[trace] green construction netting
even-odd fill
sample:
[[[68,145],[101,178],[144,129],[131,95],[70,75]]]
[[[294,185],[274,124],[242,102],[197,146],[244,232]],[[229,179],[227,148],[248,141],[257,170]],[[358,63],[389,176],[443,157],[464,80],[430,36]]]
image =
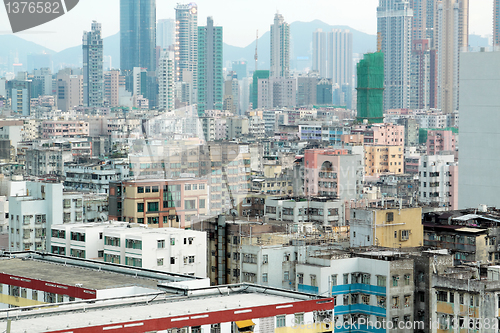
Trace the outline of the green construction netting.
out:
[[[357,93],[357,117],[359,121],[366,119],[371,123],[383,122],[383,101],[384,79],[384,55],[380,52],[365,54],[363,59],[357,64],[357,76],[358,80]]]

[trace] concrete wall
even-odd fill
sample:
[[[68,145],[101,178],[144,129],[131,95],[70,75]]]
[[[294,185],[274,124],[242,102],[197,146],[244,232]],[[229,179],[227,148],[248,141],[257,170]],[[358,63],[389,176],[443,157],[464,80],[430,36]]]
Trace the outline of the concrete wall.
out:
[[[500,52],[461,53],[460,70],[460,154],[459,161],[460,165],[459,188],[459,208],[474,208],[481,204],[500,207],[500,198],[498,194],[500,190],[500,177],[496,176],[497,168],[500,162],[500,129],[498,125],[500,121],[500,93]]]

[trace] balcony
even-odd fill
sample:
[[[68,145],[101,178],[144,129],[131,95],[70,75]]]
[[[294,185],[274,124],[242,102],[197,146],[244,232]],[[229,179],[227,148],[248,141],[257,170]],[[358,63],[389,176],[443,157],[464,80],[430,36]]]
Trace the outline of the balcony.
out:
[[[335,306],[335,315],[341,315],[345,314],[358,313],[368,315],[373,315],[382,317],[386,317],[386,309],[378,306],[363,304],[351,304],[347,305],[339,305]]]
[[[355,284],[349,284],[333,286],[332,289],[332,295],[337,295],[351,293],[360,293],[377,295],[382,296],[386,296],[386,287],[357,283]]]

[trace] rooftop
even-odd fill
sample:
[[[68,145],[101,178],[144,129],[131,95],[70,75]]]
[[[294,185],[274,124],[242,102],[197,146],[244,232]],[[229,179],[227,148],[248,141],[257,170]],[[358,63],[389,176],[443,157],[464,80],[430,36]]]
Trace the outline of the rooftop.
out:
[[[113,264],[98,261],[48,254],[41,254],[36,252],[27,251],[23,252],[12,252],[10,258],[8,253],[4,254],[0,259],[0,273],[36,280],[40,280],[68,286],[75,286],[75,284],[81,284],[81,288],[97,290],[117,288],[129,286],[139,286],[147,288],[158,289],[158,283],[165,283],[196,280],[201,278],[184,275],[150,270]]]
[[[196,321],[202,324],[219,323],[222,315],[229,321],[246,320],[258,317],[264,311],[274,317],[275,312],[284,313],[291,313],[334,308],[330,299],[323,298],[319,301],[317,296],[279,289],[268,288],[252,285],[241,284],[237,285],[219,286],[188,290],[179,288],[179,292],[185,292],[187,296],[173,296],[169,294],[161,294],[154,297],[132,297],[120,300],[95,300],[91,303],[84,301],[71,304],[62,304],[55,308],[51,306],[38,306],[30,311],[11,309],[0,311],[0,318],[6,318],[8,312],[11,319],[16,318],[12,323],[12,333],[70,330],[75,328],[93,326],[98,327],[99,331],[114,328],[141,326],[140,331],[144,331],[152,322],[162,329],[185,326]]]

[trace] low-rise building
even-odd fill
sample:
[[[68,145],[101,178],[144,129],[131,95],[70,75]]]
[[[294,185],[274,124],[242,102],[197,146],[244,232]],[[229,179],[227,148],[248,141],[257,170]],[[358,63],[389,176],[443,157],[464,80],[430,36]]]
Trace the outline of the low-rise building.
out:
[[[304,157],[304,166],[305,170],[304,177],[304,195],[309,196],[322,196],[337,197],[343,200],[358,199],[362,193],[363,181],[363,170],[362,155],[349,153],[347,149],[306,149]]]
[[[109,181],[120,181],[129,177],[129,172],[128,165],[122,164],[116,164],[111,161],[99,161],[97,162],[84,164],[78,163],[66,163],[64,167],[65,177],[64,184],[65,188],[81,191],[86,191],[98,193],[103,193],[107,194],[109,191]]]
[[[419,168],[420,187],[419,202],[427,204],[442,207],[447,207],[451,210],[458,209],[458,164],[455,160],[454,155],[425,155],[421,157]]]
[[[365,176],[378,176],[385,173],[398,174],[404,173],[404,147],[401,145],[388,145],[384,146],[376,145],[365,146]]]
[[[265,213],[270,219],[280,221],[285,221],[289,223],[310,222],[318,223],[323,226],[329,226],[333,227],[345,225],[344,204],[341,200],[328,197],[278,197],[266,199],[265,209]]]
[[[89,123],[84,121],[73,120],[59,120],[57,121],[43,121],[41,128],[41,137],[47,139],[60,137],[71,138],[79,138],[84,137],[89,135]]]
[[[109,218],[132,223],[146,224],[152,227],[189,227],[191,218],[200,215],[207,215],[209,211],[209,191],[206,179],[194,178],[181,178],[177,179],[155,179],[129,180],[118,182],[110,182],[109,201]]]
[[[423,227],[421,222],[422,208],[418,207],[403,207],[401,206],[388,208],[384,207],[370,208],[354,208],[350,210],[350,247],[357,247],[377,246],[391,248],[407,248],[416,247],[424,245]]]
[[[120,330],[139,333],[150,332],[166,332],[172,330],[188,332],[206,332],[210,331],[223,333],[263,331],[282,333],[290,332],[300,327],[297,322],[307,323],[313,328],[307,331],[313,333],[329,331],[334,304],[331,298],[247,284],[211,287],[191,287],[183,280],[176,284],[160,283],[161,292],[130,296],[119,299],[93,299],[73,304],[63,304],[56,306],[42,305],[24,312],[20,309],[9,316],[16,317],[13,333],[28,331],[53,333],[70,331],[77,332]]]
[[[414,259],[401,257],[397,253],[390,251],[383,251],[363,253],[350,257],[343,253],[323,253],[319,250],[317,255],[307,256],[303,262],[299,262],[296,267],[296,286],[298,291],[321,294],[330,294],[336,302],[334,320],[336,325],[342,326],[344,322],[355,323],[355,326],[348,325],[342,329],[357,331],[398,332],[406,332],[397,324],[413,322],[414,300]],[[395,325],[391,330],[388,325],[382,326],[384,322],[390,322]],[[374,326],[367,325],[368,321],[379,326],[377,331]]]
[[[132,225],[125,222],[102,222],[100,223],[73,223],[53,226],[51,230],[52,237],[50,249],[51,253],[89,259],[95,259],[118,264],[188,275],[203,277],[207,276],[206,243],[207,239],[204,232],[172,228],[148,228],[143,225]]]
[[[445,153],[452,154],[456,151],[456,144],[455,137],[454,133],[450,130],[431,130],[433,131],[428,131],[427,136],[427,140],[426,144],[427,150],[427,155],[436,155],[441,153]]]
[[[96,300],[144,294],[153,295],[165,291],[160,289],[159,284],[170,285],[183,284],[195,287],[204,287],[208,285],[208,279],[197,277],[143,269],[136,267],[129,267],[96,261],[74,258],[46,253],[41,254],[36,252],[15,252],[2,254],[2,271],[0,275],[0,309],[14,310],[12,308],[31,306],[43,306],[48,303],[52,308],[54,303],[63,303],[86,300],[95,302]],[[32,327],[27,331],[40,332],[46,329]],[[15,323],[13,332],[17,332],[19,326]],[[27,308],[25,314],[35,308]]]

